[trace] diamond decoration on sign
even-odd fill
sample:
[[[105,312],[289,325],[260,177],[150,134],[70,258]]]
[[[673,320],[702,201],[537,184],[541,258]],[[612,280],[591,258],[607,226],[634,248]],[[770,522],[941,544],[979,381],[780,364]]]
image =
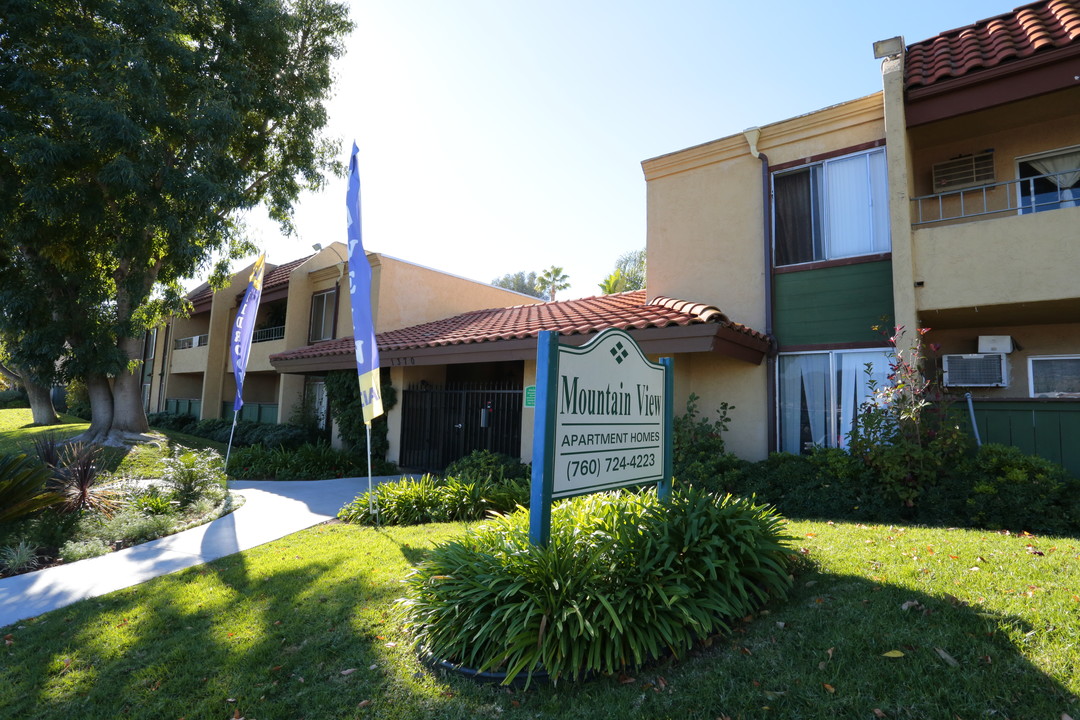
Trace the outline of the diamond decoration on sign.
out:
[[[628,353],[621,342],[617,342],[615,346],[609,351],[619,365],[628,357]]]

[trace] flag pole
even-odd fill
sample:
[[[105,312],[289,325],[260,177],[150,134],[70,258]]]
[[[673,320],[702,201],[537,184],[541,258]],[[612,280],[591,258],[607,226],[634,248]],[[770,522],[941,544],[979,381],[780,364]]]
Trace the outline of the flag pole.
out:
[[[224,467],[224,471],[227,473],[228,466],[231,453],[231,447],[233,442],[233,438],[237,422],[238,413],[234,409],[232,424],[227,449]]]
[[[369,500],[369,516],[375,519],[375,524],[378,525],[378,508],[373,494],[371,440],[371,422],[365,422],[366,434],[367,461],[368,479],[367,493]]]
[[[254,326],[260,302],[265,264],[265,252],[262,252],[253,267],[247,288],[239,307],[230,332],[230,358],[236,386],[236,393],[234,401],[233,416],[225,462],[225,471],[227,471],[238,416],[243,403],[243,388]]]
[[[372,269],[362,242],[359,171],[357,157],[358,149],[354,141],[352,147],[349,166],[349,178],[346,195],[347,217],[348,262],[350,283],[350,300],[360,397],[365,425],[367,455],[369,514],[378,524],[378,506],[374,496],[371,451],[371,421],[384,413],[381,392],[379,354],[372,309]]]

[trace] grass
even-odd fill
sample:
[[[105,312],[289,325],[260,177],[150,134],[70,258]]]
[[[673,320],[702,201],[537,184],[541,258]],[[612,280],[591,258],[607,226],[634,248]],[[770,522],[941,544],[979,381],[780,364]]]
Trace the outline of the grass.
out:
[[[0,705],[8,716],[24,718],[442,718],[678,718],[684,720],[727,718],[1043,718],[1080,717],[1080,658],[1074,649],[1080,634],[1080,539],[1004,535],[978,531],[857,525],[848,523],[793,522],[788,525],[805,555],[791,598],[742,621],[731,636],[714,638],[688,657],[579,685],[564,683],[521,692],[444,676],[421,667],[408,645],[394,601],[402,592],[400,580],[434,543],[463,531],[460,524],[377,529],[337,524],[319,526],[241,554],[65,608],[0,631],[9,635],[0,674]]]
[[[161,462],[173,447],[178,446],[195,449],[212,448],[224,454],[225,444],[173,431],[153,430],[165,439],[159,444],[145,443],[123,448],[105,447],[102,454],[102,471],[119,474],[131,478],[156,477]],[[61,424],[49,426],[34,425],[30,409],[0,409],[0,454],[32,453],[34,439],[39,436],[53,434],[62,439],[72,437],[86,430],[89,426],[88,422],[69,415],[61,415]]]

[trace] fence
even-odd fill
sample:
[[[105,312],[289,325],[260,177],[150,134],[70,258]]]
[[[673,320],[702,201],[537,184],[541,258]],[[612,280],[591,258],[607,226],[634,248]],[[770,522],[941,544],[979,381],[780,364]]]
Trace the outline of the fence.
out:
[[[518,458],[520,454],[523,392],[520,386],[491,384],[439,386],[413,385],[402,393],[402,434],[399,464],[404,468],[427,472],[441,473],[449,463],[476,450],[488,450]]]
[[[1027,454],[1036,455],[1061,464],[1074,476],[1080,477],[1080,402],[1026,400],[1016,401],[977,401],[973,403],[976,424],[982,442],[1015,446]],[[958,402],[957,410],[965,409]],[[965,423],[970,431],[970,419]],[[964,412],[965,420],[969,416]]]

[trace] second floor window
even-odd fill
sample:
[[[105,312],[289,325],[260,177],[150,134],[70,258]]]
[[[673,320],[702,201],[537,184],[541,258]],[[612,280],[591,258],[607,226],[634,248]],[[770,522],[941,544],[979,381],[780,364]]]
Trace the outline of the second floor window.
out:
[[[1080,148],[1017,159],[1021,213],[1028,213],[1076,206],[1080,200]]]
[[[309,332],[309,342],[316,342],[335,338],[334,329],[336,292],[332,289],[314,294],[312,298],[310,327]]]
[[[773,178],[775,266],[783,266],[845,258],[890,251],[889,218],[885,150],[879,149],[842,157],[775,174]]]

